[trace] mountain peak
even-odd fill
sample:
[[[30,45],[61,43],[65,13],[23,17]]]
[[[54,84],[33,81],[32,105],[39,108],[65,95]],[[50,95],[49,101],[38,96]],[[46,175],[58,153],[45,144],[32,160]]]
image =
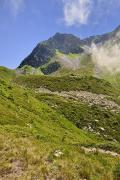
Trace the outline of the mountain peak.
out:
[[[20,67],[24,66],[25,65],[29,65],[34,67],[38,67],[43,65],[47,63],[55,57],[56,50],[64,54],[74,53],[72,54],[79,54],[86,51],[82,48],[85,46],[91,46],[92,43],[95,43],[96,45],[100,44],[102,45],[105,43],[110,41],[111,40],[115,42],[116,43],[120,42],[120,38],[118,38],[119,33],[120,29],[120,26],[118,26],[115,30],[109,33],[103,34],[104,35],[92,36],[90,37],[82,40],[78,37],[74,35],[70,34],[57,32],[55,35],[47,40],[40,43],[39,43],[28,57],[24,59],[20,65]]]
[[[71,34],[67,34],[57,33],[52,37],[50,38],[49,39],[38,44],[36,47],[28,57],[24,59],[20,65],[20,67],[24,66],[25,65],[30,65],[34,67],[38,67],[47,63],[53,57],[54,57],[56,49],[62,53],[66,54],[73,53],[80,53],[84,51],[81,47],[81,42],[80,38],[77,37]]]
[[[83,51],[82,48],[80,48],[81,41],[80,38],[77,37],[71,34],[56,33],[53,37],[50,38],[46,41],[45,41],[48,46],[53,49],[57,49],[61,52],[66,54],[73,53],[79,53]]]
[[[80,39],[80,38],[72,34],[66,33],[61,33],[57,32],[53,37],[54,38],[61,38],[59,37],[64,38],[73,38],[81,40]]]

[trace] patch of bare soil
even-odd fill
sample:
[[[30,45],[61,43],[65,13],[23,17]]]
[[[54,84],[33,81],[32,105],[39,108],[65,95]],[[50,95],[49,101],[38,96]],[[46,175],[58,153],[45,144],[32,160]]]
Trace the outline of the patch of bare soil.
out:
[[[7,168],[0,171],[0,180],[13,180],[19,177],[23,174],[24,170],[24,165],[22,161],[18,160],[15,160],[11,162],[10,167]]]

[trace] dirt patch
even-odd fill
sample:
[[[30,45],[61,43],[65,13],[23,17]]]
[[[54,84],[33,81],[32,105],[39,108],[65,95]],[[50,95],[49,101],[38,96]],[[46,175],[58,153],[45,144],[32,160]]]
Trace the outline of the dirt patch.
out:
[[[0,180],[9,180],[13,178],[19,177],[23,174],[24,170],[24,163],[22,161],[18,160],[15,160],[11,162],[10,167],[7,168],[0,171]]]

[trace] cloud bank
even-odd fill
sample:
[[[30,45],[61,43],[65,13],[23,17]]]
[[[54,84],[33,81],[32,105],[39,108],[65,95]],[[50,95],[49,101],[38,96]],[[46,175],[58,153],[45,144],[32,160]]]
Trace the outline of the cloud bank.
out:
[[[92,44],[90,51],[91,49],[92,58],[94,62],[101,70],[105,68],[107,70],[111,72],[120,72],[120,31],[118,31],[115,36],[116,37],[112,38],[109,40],[104,44],[99,46],[99,45]]]

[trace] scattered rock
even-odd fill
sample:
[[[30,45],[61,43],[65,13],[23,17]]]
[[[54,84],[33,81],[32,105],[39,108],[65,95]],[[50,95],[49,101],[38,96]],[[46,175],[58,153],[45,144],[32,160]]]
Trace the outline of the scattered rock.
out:
[[[31,130],[32,126],[31,124],[30,124],[26,124]]]
[[[112,112],[119,113],[120,111],[120,106],[116,103],[113,101],[107,99],[108,96],[106,96],[102,94],[97,94],[85,91],[70,91],[66,92],[68,91],[57,92],[53,92],[45,88],[40,88],[35,91],[41,93],[53,94],[67,98],[70,98],[81,101],[85,103],[88,103],[90,107],[91,106],[92,106],[96,105],[107,110],[111,110]]]
[[[94,131],[90,125],[88,128],[88,129],[91,133],[92,132]]]
[[[99,120],[95,120],[95,122],[99,122]]]
[[[120,154],[117,153],[112,151],[106,151],[103,149],[95,148],[91,148],[81,147],[81,149],[83,149],[86,154],[89,153],[98,153],[96,152],[109,155],[116,157],[120,157]]]
[[[97,132],[96,135],[100,135],[100,132]]]
[[[54,156],[57,157],[61,157],[63,154],[64,153],[59,150],[57,150],[54,152]]]
[[[104,131],[106,130],[102,127],[99,128],[103,131]]]

